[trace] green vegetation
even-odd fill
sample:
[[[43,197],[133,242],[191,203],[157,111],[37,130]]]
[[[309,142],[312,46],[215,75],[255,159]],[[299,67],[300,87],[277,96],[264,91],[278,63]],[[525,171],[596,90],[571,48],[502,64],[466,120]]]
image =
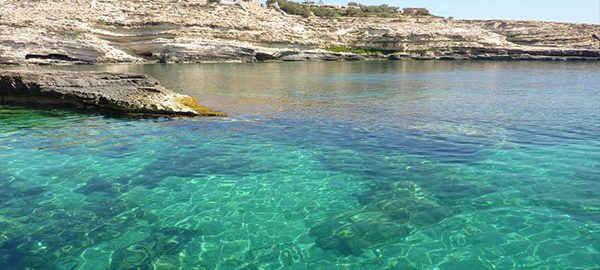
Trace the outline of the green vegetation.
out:
[[[402,12],[404,15],[421,16],[430,16],[432,15],[428,9],[424,8],[404,8]]]
[[[367,15],[366,13],[361,10],[363,9],[357,8],[349,8],[345,10],[345,12],[344,16],[347,17],[366,17]]]
[[[303,4],[292,1],[284,0],[268,0],[267,4],[277,3],[282,10],[289,14],[298,15],[305,17],[309,17],[311,14],[320,17],[396,17],[400,15],[401,11],[399,7],[385,5],[371,5],[373,6],[359,4],[354,2],[349,2],[346,8],[336,8],[329,6],[317,5],[313,2],[304,2]],[[423,15],[429,12],[425,9],[410,9],[410,15]]]
[[[332,8],[318,7],[309,7],[310,11],[316,16],[321,17],[337,17],[341,16],[340,12],[337,10]]]
[[[311,11],[308,6],[297,3],[292,1],[280,0],[267,0],[267,4],[270,4],[277,3],[282,10],[289,14],[298,15],[300,15],[304,17],[310,17],[311,13]]]
[[[361,11],[368,14],[398,14],[399,8],[397,7],[391,6],[384,4],[383,5],[373,6],[359,5]]]
[[[107,26],[111,24],[107,21],[103,19],[98,19],[96,22],[97,25],[100,26]]]

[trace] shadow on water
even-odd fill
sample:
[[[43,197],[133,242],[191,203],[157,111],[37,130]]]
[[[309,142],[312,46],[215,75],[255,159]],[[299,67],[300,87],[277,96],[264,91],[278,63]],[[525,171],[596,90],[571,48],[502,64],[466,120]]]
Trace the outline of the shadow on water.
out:
[[[145,167],[140,173],[144,177],[140,177],[146,187],[151,187],[155,186],[166,178],[175,176],[184,177],[200,177],[212,175],[223,175],[240,176],[249,175],[255,173],[265,173],[276,170],[276,166],[269,167],[257,165],[251,153],[237,152],[233,149],[230,153],[227,149],[216,149],[192,149],[198,151],[183,153],[179,152],[172,155],[167,154],[159,157],[154,161]],[[137,182],[136,178],[131,181]]]

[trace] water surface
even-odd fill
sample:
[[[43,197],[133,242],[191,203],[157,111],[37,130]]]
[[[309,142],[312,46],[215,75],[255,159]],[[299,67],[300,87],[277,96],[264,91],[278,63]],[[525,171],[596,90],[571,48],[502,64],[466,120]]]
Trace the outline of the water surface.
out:
[[[310,62],[306,63],[82,66],[62,69],[144,72],[157,78],[168,88],[198,97],[204,104],[231,114],[230,118],[170,119],[138,119],[110,117],[59,110],[38,110],[0,106],[0,265],[2,269],[513,269],[600,269],[600,65],[596,63],[489,62]]]

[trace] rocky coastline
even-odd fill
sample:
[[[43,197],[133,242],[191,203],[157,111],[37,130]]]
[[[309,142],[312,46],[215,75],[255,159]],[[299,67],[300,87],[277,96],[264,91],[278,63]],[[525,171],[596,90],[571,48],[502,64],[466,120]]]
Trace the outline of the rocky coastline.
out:
[[[78,0],[4,0],[0,8],[0,65],[61,65],[84,64],[140,63],[266,62],[275,61],[349,61],[372,60],[583,60],[600,61],[600,25],[525,21],[475,20],[457,20],[432,16],[358,17],[344,17],[326,18],[313,16],[305,17],[287,14],[275,7],[252,4],[227,5],[211,3],[201,0],[138,0],[126,1],[104,0],[83,1]],[[167,90],[151,77],[138,74],[108,73],[85,73],[54,71],[0,71],[0,104],[70,107],[94,111],[105,111],[113,113],[203,116],[224,116],[198,104],[194,98]]]
[[[159,63],[245,62],[323,60],[328,61],[379,60],[600,60],[600,25],[526,21],[476,20],[457,20],[432,16],[424,17],[403,16],[390,18],[358,17],[325,18],[312,16],[308,18],[282,13],[272,7],[212,4],[199,1],[144,0],[124,1],[103,0],[93,1],[61,0],[5,0],[0,8],[0,65],[60,64]],[[347,51],[333,50],[331,48],[347,48]]]
[[[194,98],[174,92],[163,87],[154,79],[144,74],[93,72],[39,71],[0,71],[0,104],[7,105],[17,105],[35,107],[54,107],[79,109],[89,112],[100,112],[130,114],[182,116],[225,116],[224,113],[216,112],[199,104]]]

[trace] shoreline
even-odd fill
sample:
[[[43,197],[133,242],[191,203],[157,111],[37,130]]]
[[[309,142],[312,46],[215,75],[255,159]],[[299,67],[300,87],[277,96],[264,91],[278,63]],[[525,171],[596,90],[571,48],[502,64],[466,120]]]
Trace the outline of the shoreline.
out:
[[[503,57],[471,59],[449,59],[441,57],[440,59],[415,59],[407,58],[394,60],[386,58],[367,58],[360,60],[314,60],[292,61],[275,60],[265,61],[211,61],[189,62],[166,63],[157,61],[137,62],[113,62],[91,63],[69,63],[37,64],[32,63],[22,64],[0,64],[0,71],[18,71],[22,68],[30,67],[39,68],[34,70],[63,70],[59,67],[65,67],[65,68],[81,66],[82,67],[97,67],[120,66],[139,66],[162,65],[192,65],[249,64],[270,64],[303,63],[334,62],[332,63],[351,63],[370,62],[411,63],[409,62],[417,63],[421,62],[426,63],[433,63],[437,62],[444,63],[470,63],[483,63],[488,62],[492,63],[496,62],[501,63],[524,63],[528,62],[549,63],[591,63],[600,62],[600,58],[590,58],[558,57],[543,59],[515,59],[507,57]],[[82,71],[85,72],[93,71],[94,69]],[[64,69],[69,71],[72,69]]]
[[[328,56],[324,57],[314,57],[310,59],[284,60],[277,59],[273,60],[256,60],[252,61],[242,60],[221,60],[164,62],[157,60],[126,62],[66,62],[62,61],[38,63],[4,63],[0,62],[0,67],[17,67],[36,66],[40,67],[51,66],[95,66],[118,65],[144,65],[163,64],[167,65],[174,64],[251,64],[274,63],[316,62],[409,62],[413,61],[418,62],[434,62],[438,61],[447,62],[461,62],[466,61],[481,62],[485,61],[516,62],[591,62],[600,61],[600,51],[597,56],[590,57],[582,56],[556,56],[521,54],[517,55],[493,54],[474,56],[455,55],[425,56],[408,55],[404,53],[391,54],[378,57],[374,57],[357,54],[351,54],[340,56],[336,59],[332,59]]]

